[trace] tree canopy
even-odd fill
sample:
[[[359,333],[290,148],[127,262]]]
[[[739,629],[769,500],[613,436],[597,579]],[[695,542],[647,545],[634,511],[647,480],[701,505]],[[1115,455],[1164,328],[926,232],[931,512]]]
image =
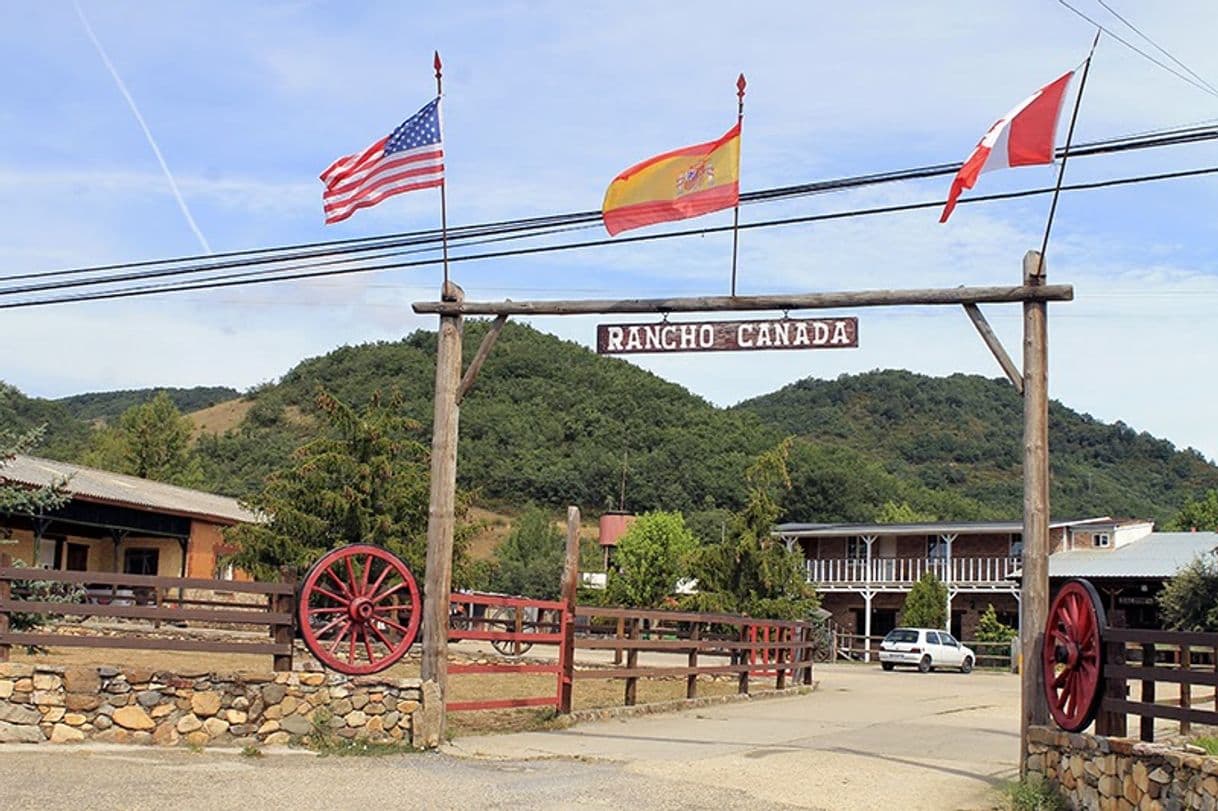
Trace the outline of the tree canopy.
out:
[[[259,578],[274,578],[280,566],[294,566],[303,571],[327,551],[346,544],[367,543],[383,546],[403,558],[420,581],[424,574],[429,495],[428,450],[418,441],[419,425],[402,417],[397,403],[382,405],[378,397],[359,412],[325,392],[317,395],[318,408],[328,421],[326,432],[296,450],[288,467],[268,477],[262,489],[246,501],[248,507],[266,517],[265,523],[241,524],[226,531],[226,538],[239,548],[230,561]],[[454,546],[453,584],[461,588],[468,574],[463,531]],[[465,498],[459,498],[459,514],[464,508]]]
[[[902,609],[901,624],[905,626],[927,628],[946,628],[946,610],[948,594],[946,586],[931,572],[927,572],[914,585],[907,595]]]
[[[1196,558],[1167,582],[1158,596],[1161,617],[1164,625],[1171,630],[1194,632],[1218,632],[1218,557],[1212,552]]]
[[[83,460],[86,465],[187,487],[196,487],[202,484],[203,476],[200,461],[191,448],[192,421],[180,412],[168,394],[163,391],[145,403],[132,406],[122,413],[114,426],[104,428],[94,434]]]
[[[548,512],[531,504],[516,521],[509,535],[495,550],[493,566],[489,578],[489,586],[492,591],[541,599],[556,599],[559,595],[565,556],[565,535],[555,524]]]
[[[1203,496],[1187,500],[1179,512],[1165,525],[1165,529],[1177,531],[1218,531],[1218,489],[1209,489]]]
[[[697,544],[693,535],[685,525],[683,517],[680,513],[653,511],[638,517],[619,540],[613,554],[613,562],[607,576],[607,597],[610,602],[635,607],[659,607],[671,601],[679,581],[690,576],[692,560]]]

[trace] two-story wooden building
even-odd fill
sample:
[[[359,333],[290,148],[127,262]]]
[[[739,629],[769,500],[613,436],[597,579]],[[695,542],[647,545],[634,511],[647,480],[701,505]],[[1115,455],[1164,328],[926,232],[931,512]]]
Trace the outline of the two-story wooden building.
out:
[[[259,519],[233,498],[77,465],[22,454],[0,467],[0,482],[32,487],[59,486],[71,499],[61,508],[38,515],[0,514],[0,550],[31,565],[52,569],[209,578],[234,576],[232,570],[220,565],[221,557],[230,550],[224,545],[223,528]]]
[[[980,614],[992,603],[1000,619],[1014,628],[1018,624],[1019,592],[1018,574],[1022,556],[1022,523],[1017,521],[993,522],[937,522],[902,524],[786,524],[777,526],[773,532],[791,548],[799,547],[805,556],[808,582],[816,586],[824,607],[846,631],[867,637],[881,636],[897,625],[906,595],[925,572],[932,572],[947,586],[951,630],[957,638],[972,639]],[[1070,531],[1104,519],[1050,522],[1051,543],[1058,547],[1066,543]]]

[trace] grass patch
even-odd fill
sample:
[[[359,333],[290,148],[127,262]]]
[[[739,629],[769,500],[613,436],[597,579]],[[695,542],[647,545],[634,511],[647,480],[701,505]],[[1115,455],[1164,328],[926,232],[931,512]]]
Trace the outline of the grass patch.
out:
[[[1009,784],[1005,789],[1007,808],[1011,811],[1066,811],[1067,807],[1065,800],[1048,782],[1039,776],[1029,775],[1020,781]]]
[[[1205,750],[1210,755],[1218,755],[1218,736],[1205,736],[1195,738],[1190,742]]]
[[[241,749],[240,754],[242,757],[255,759],[263,757],[263,752],[258,747],[251,745],[246,745]]]
[[[351,739],[340,736],[329,726],[333,716],[326,710],[320,708],[314,715],[312,722],[313,728],[311,732],[301,738],[300,743],[321,757],[373,757],[411,753],[419,751],[405,741],[372,741],[365,739]]]

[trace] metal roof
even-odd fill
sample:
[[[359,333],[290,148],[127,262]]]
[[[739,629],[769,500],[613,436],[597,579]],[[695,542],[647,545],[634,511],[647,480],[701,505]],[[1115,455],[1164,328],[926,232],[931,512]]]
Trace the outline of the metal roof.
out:
[[[1004,534],[1021,533],[1023,529],[1022,521],[992,521],[988,522],[923,522],[903,524],[791,523],[776,525],[772,533],[785,537],[834,537],[868,535],[926,535],[949,534]],[[1050,523],[1050,528],[1056,528],[1113,520],[1107,517],[1097,518],[1054,521]]]
[[[132,476],[26,455],[18,455],[0,467],[0,480],[39,487],[62,483],[62,489],[76,498],[152,511],[164,512],[213,520],[217,523],[230,524],[259,521],[258,515],[241,507],[236,499]]]
[[[1117,547],[1068,550],[1052,554],[1049,560],[1049,575],[1053,578],[1083,577],[1092,578],[1167,578],[1173,576],[1196,557],[1218,549],[1218,532],[1156,532]]]

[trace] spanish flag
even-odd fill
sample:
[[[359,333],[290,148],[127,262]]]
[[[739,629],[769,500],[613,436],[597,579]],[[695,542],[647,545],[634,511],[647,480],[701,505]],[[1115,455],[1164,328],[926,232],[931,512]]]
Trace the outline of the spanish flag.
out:
[[[688,218],[735,206],[739,199],[740,126],[738,122],[719,139],[671,151],[636,164],[615,177],[606,191],[602,209],[604,224],[610,235],[651,224]]]

